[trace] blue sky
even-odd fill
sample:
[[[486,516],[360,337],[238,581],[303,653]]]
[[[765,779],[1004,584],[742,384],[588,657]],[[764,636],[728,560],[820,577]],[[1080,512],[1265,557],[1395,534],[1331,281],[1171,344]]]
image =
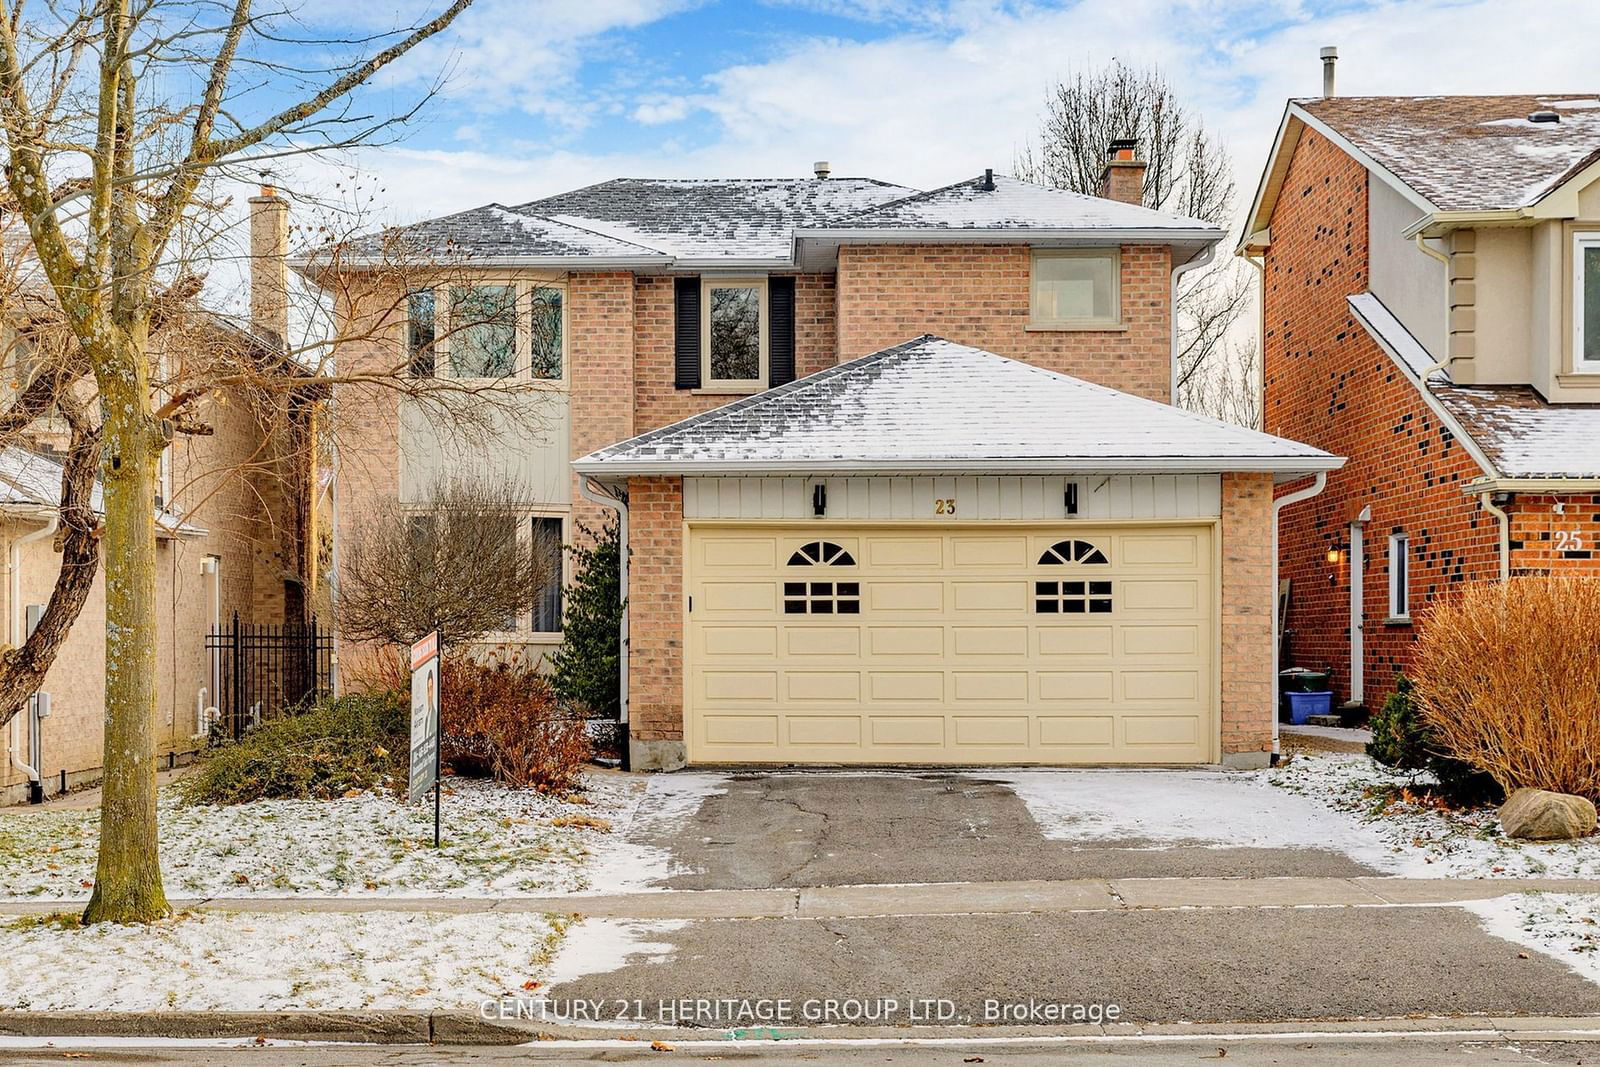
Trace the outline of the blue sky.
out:
[[[1355,94],[1529,91],[1600,92],[1591,44],[1600,37],[1598,0],[1329,0],[1088,0],[1084,2],[771,0],[767,2],[676,0],[479,0],[453,28],[367,92],[374,107],[403,107],[446,69],[442,91],[400,142],[343,159],[380,187],[390,222],[442,214],[494,200],[514,203],[615,175],[807,175],[815,159],[830,159],[837,174],[869,175],[927,188],[993,167],[1004,172],[1031,131],[1049,82],[1114,58],[1159,66],[1232,150],[1242,197],[1252,189],[1286,97],[1319,91],[1318,47],[1340,46],[1340,92]],[[422,0],[394,0],[395,7],[313,0],[307,16],[337,25],[356,9],[368,27],[428,9]],[[310,189],[331,180],[320,166],[301,162],[279,180]]]

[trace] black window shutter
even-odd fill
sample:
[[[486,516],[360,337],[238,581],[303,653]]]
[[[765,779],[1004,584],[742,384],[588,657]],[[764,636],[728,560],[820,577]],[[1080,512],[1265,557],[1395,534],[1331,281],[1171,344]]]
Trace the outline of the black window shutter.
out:
[[[769,386],[775,387],[793,381],[796,377],[795,354],[795,279],[791,277],[771,277],[768,284],[769,313]]]
[[[692,389],[701,387],[701,287],[699,277],[675,278],[675,387],[679,389]]]

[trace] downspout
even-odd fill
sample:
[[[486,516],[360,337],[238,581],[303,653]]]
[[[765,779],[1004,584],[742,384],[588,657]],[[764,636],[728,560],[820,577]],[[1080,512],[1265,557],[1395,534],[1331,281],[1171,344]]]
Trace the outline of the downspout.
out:
[[[1214,257],[1216,247],[1214,243],[1207,246],[1202,253],[1175,267],[1171,273],[1169,301],[1170,333],[1170,360],[1171,366],[1169,390],[1169,403],[1173,406],[1178,406],[1179,370],[1177,296],[1180,277],[1188,272],[1208,265]]]
[[[1444,264],[1446,268],[1447,295],[1448,291],[1450,259],[1449,255],[1433,248],[1427,244],[1423,234],[1419,232],[1414,237],[1414,241],[1418,249],[1428,256]],[[1432,373],[1439,371],[1446,371],[1454,358],[1447,354],[1445,358],[1420,371],[1417,376],[1419,381],[1426,389],[1427,382]]]
[[[629,554],[629,513],[626,501],[605,491],[589,477],[580,477],[579,492],[587,500],[617,512],[619,525],[619,590],[622,604],[619,630],[619,722],[622,728],[621,749],[621,768],[625,771],[630,769],[630,696],[629,691],[630,671]]]
[[[8,575],[8,642],[13,649],[19,648],[25,638],[22,632],[24,627],[21,604],[21,582],[20,578],[21,550],[24,546],[54,535],[59,526],[59,511],[51,511],[41,528],[13,540],[10,545],[7,559]],[[19,755],[19,716],[13,716],[9,724],[8,741],[8,753],[10,766],[28,775],[31,784],[41,785],[41,769],[22,762]]]
[[[1280,754],[1280,726],[1277,687],[1279,683],[1281,636],[1278,600],[1279,578],[1279,519],[1281,511],[1289,505],[1301,502],[1319,494],[1326,488],[1327,472],[1318,471],[1312,485],[1277,498],[1272,503],[1271,585],[1272,605],[1272,651],[1271,655],[1272,715],[1272,762],[1276,764]]]
[[[1479,502],[1485,510],[1496,517],[1499,529],[1499,562],[1500,578],[1502,582],[1508,580],[1510,575],[1510,521],[1508,513],[1493,502],[1491,493],[1486,492],[1479,494]]]
[[[1258,428],[1264,427],[1266,418],[1265,377],[1265,328],[1266,324],[1265,301],[1267,274],[1263,255],[1260,261],[1248,255],[1240,256],[1259,273],[1260,288],[1258,294],[1258,335],[1257,368],[1258,380],[1255,384],[1258,416]]]

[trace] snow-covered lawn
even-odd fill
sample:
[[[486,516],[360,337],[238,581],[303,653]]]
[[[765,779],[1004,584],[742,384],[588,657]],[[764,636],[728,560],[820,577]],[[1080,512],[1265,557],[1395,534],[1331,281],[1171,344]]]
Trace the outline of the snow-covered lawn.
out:
[[[1600,982],[1600,895],[1528,893],[1469,903],[1462,905],[1479,916],[1487,932],[1547,955],[1593,981]]]
[[[391,796],[369,793],[327,801],[263,801],[230,807],[185,807],[164,790],[160,804],[163,877],[169,897],[317,895],[487,896],[577,892],[599,888],[590,876],[591,862],[600,872],[628,868],[625,846],[610,840],[640,802],[648,783],[639,778],[595,772],[581,795],[559,798],[478,780],[448,779],[442,804],[443,848],[432,849],[432,804],[404,805]],[[71,899],[87,897],[94,877],[98,812],[48,811],[0,816],[0,898]]]

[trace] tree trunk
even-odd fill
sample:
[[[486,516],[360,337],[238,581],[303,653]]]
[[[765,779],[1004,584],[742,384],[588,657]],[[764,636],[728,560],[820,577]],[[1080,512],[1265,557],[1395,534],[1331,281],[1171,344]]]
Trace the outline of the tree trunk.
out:
[[[104,760],[98,863],[93,894],[82,919],[86,922],[146,923],[169,914],[159,868],[155,744],[157,657],[155,480],[160,441],[137,354],[110,373],[100,373],[104,450],[102,471],[105,518],[104,556],[107,621]]]

